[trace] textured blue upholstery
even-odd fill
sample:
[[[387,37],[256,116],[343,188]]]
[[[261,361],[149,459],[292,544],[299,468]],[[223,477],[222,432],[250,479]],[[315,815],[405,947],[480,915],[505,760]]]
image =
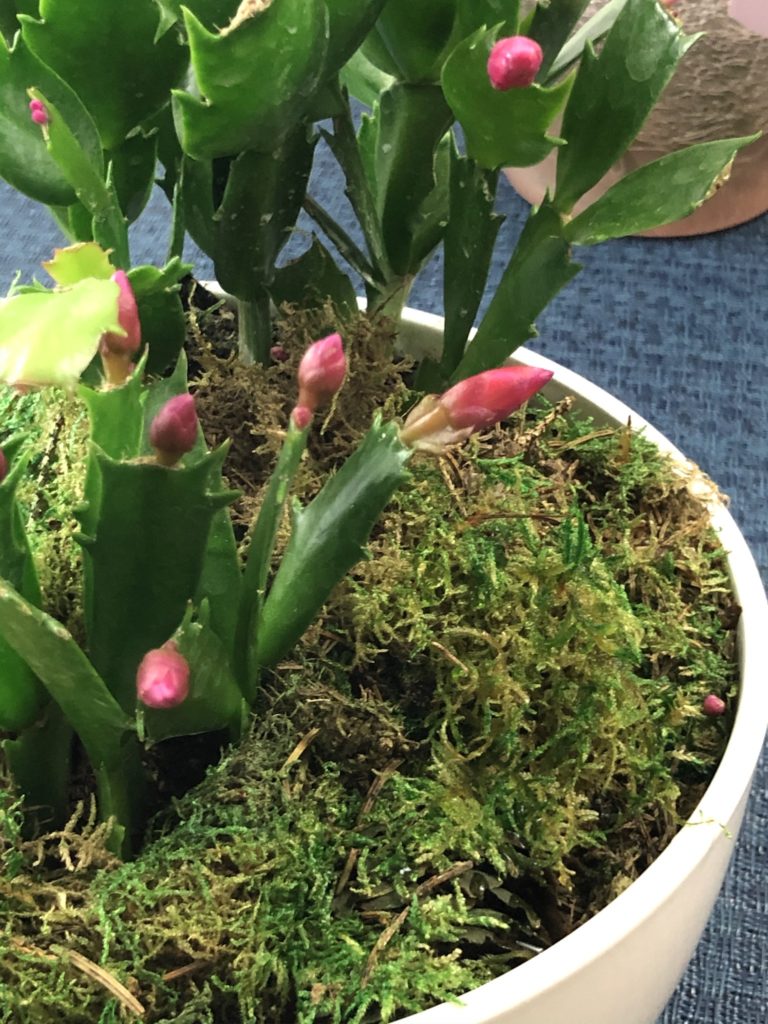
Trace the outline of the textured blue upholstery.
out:
[[[662,430],[731,495],[733,511],[753,549],[765,580],[768,575],[768,216],[735,230],[691,240],[626,240],[579,252],[585,269],[541,318],[533,347],[613,392]],[[727,882],[697,954],[659,1024],[767,1024],[768,1007],[768,764],[764,758]],[[5,289],[17,268],[30,276],[60,239],[46,212],[3,187],[0,191],[0,288]],[[165,200],[158,195],[133,231],[134,261],[157,260],[166,248]],[[320,161],[312,184],[316,197],[341,220],[348,219],[339,176],[327,153]],[[498,202],[508,219],[501,231],[501,248],[492,271],[496,280],[525,217],[526,206],[505,186]],[[437,262],[416,284],[411,304],[441,313],[441,271]],[[197,259],[199,277],[213,276],[209,263]],[[294,251],[305,248],[306,236],[291,242]]]

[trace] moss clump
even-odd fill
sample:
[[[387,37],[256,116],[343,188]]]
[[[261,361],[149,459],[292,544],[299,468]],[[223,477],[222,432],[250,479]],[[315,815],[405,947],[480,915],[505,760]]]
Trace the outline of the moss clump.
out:
[[[74,513],[83,500],[83,470],[87,448],[87,418],[84,408],[74,395],[56,389],[20,394],[7,388],[0,390],[0,421],[3,425],[2,440],[18,433],[27,439],[25,449],[32,453],[27,476],[18,493],[46,610],[66,625],[79,640],[83,637],[81,605],[81,563],[80,550],[74,539],[78,528]]]
[[[735,684],[733,629],[737,613],[730,595],[722,552],[684,482],[644,439],[544,409],[442,461],[415,459],[411,483],[397,495],[371,542],[372,558],[355,568],[293,658],[272,675],[250,738],[160,820],[140,857],[132,864],[56,874],[7,822],[4,856],[17,873],[1,883],[0,1020],[23,1024],[117,1022],[131,999],[139,999],[150,1024],[314,1024],[383,1021],[453,998],[559,938],[611,899],[664,847],[710,777],[726,737],[726,721],[703,718],[700,700],[713,689],[730,698]],[[320,468],[309,461],[304,484],[310,492]],[[103,973],[84,971],[83,956]]]

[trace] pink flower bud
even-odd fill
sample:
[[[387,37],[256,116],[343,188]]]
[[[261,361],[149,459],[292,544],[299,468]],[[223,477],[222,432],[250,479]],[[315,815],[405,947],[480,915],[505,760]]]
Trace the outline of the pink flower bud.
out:
[[[480,373],[461,381],[440,396],[429,395],[410,412],[400,433],[400,439],[408,446],[433,451],[441,451],[448,445],[463,440],[475,432],[487,428],[504,419],[541,389],[552,377],[551,371],[529,366],[506,366]]]
[[[41,126],[49,124],[50,119],[47,110],[43,102],[37,99],[32,99],[29,103],[29,108],[32,121],[36,124]]]
[[[124,332],[106,332],[102,335],[99,349],[105,374],[109,384],[122,385],[132,373],[133,363],[131,358],[141,346],[141,330],[138,309],[132,287],[126,273],[119,269],[111,277],[119,286],[118,303],[118,322]]]
[[[712,693],[706,696],[702,704],[702,710],[704,714],[710,717],[718,717],[724,714],[726,709],[726,705],[725,701],[715,694]]]
[[[291,417],[293,422],[297,429],[304,430],[308,427],[311,422],[313,414],[311,410],[305,406],[297,405],[292,411]]]
[[[118,321],[124,333],[106,332],[102,337],[102,345],[114,353],[129,354],[135,354],[141,346],[141,329],[138,310],[133,290],[127,275],[124,270],[118,270],[111,277],[119,286],[118,307]]]
[[[505,366],[477,374],[458,383],[441,396],[440,403],[446,411],[450,426],[459,429],[470,427],[475,431],[489,427],[505,418],[540,390],[552,377],[552,371],[528,366]]]
[[[287,351],[282,345],[276,344],[270,348],[270,356],[274,362],[284,362],[288,360],[289,356]]]
[[[525,36],[517,36],[502,38],[493,46],[488,59],[487,70],[491,85],[496,89],[502,91],[530,86],[534,81],[542,63],[543,57],[542,49],[536,41]]]
[[[347,370],[347,364],[341,337],[337,332],[311,344],[301,359],[298,371],[299,391],[298,406],[305,406],[312,412],[332,398],[342,386]]]
[[[142,660],[138,668],[136,678],[137,696],[140,702],[151,708],[165,709],[177,706],[185,700],[189,693],[189,666],[185,658],[179,653],[174,643],[170,641],[160,648],[149,651]]]
[[[192,450],[197,440],[198,428],[198,420],[193,396],[187,394],[183,394],[167,400],[153,419],[150,429],[149,440],[156,452],[157,458],[162,465],[174,466],[182,456]]]
[[[8,471],[8,463],[7,458],[3,450],[0,447],[0,483],[1,485],[7,475]]]

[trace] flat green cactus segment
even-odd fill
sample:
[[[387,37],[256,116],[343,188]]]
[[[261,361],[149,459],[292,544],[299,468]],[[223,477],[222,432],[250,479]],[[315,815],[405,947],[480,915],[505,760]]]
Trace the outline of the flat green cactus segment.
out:
[[[0,484],[0,578],[20,592],[27,600],[36,605],[40,604],[40,592],[32,558],[16,497],[17,487],[27,469],[28,459],[20,453],[21,438],[3,445],[3,451],[11,466],[9,473]],[[0,637],[0,729],[13,732],[26,728],[34,722],[47,700],[45,689],[24,660],[4,639]]]
[[[171,637],[183,619],[187,604],[196,594],[204,562],[211,525],[215,513],[230,502],[233,494],[220,490],[220,468],[227,449],[222,448],[187,467],[168,469],[150,461],[118,462],[97,449],[93,459],[99,478],[90,491],[96,504],[87,511],[87,525],[92,532],[82,537],[87,578],[86,627],[93,662],[124,709],[129,710],[135,702],[135,671],[146,651],[159,647]]]
[[[272,667],[288,653],[318,613],[335,585],[364,554],[370,532],[393,493],[408,477],[404,466],[413,452],[400,441],[395,423],[384,424],[378,417],[356,451],[306,508],[295,510],[291,538],[267,597],[251,643],[251,667]]]
[[[86,278],[108,279],[114,274],[115,270],[110,261],[108,254],[97,242],[79,242],[63,248],[56,248],[51,259],[43,262],[42,266],[59,287],[71,286]]]
[[[158,153],[158,136],[153,123],[152,127],[143,128],[128,137],[119,148],[111,151],[109,155],[109,173],[120,207],[128,223],[133,223],[140,215],[149,201],[154,187]]]
[[[120,763],[123,743],[134,730],[133,722],[120,708],[94,667],[69,633],[61,624],[27,601],[5,581],[0,581],[0,635],[25,661],[42,682],[80,737],[94,766],[113,766]]]
[[[582,268],[571,259],[570,245],[565,237],[561,218],[547,203],[531,213],[495,293],[472,341],[467,348],[451,379],[455,382],[482,371],[498,366],[528,339],[536,335],[535,320],[549,302]]]
[[[590,0],[553,0],[548,5],[536,5],[531,20],[523,33],[538,42],[542,48],[543,60],[537,77],[540,81],[544,79],[573,30]]]
[[[272,474],[252,531],[243,575],[241,597],[238,612],[235,655],[237,667],[249,700],[255,696],[257,680],[256,666],[249,666],[248,661],[254,628],[258,629],[266,594],[267,582],[278,528],[290,495],[290,490],[306,448],[307,432],[298,429],[291,420],[275,469]]]
[[[607,35],[597,57],[591,45],[587,45],[581,60],[568,104],[564,113],[561,133],[567,144],[558,154],[556,190],[553,203],[560,212],[568,212],[579,197],[595,185],[631,144],[673,74],[678,62],[698,37],[685,35],[676,20],[655,0],[628,0]]]
[[[30,119],[27,90],[31,87],[43,90],[62,112],[94,164],[103,166],[101,144],[94,124],[75,92],[57,75],[31,52],[19,35],[10,49],[0,38],[0,175],[15,188],[37,201],[50,205],[67,206],[75,202],[76,196],[72,184],[47,150],[39,127]]]
[[[173,98],[183,152],[199,160],[241,153],[249,149],[269,154],[297,124],[310,107],[316,92],[341,68],[370,29],[383,6],[383,0],[315,0],[310,5],[302,0],[276,0],[261,11],[232,19],[213,18],[202,3],[181,6],[194,71],[203,101],[191,91],[176,90]]]
[[[40,593],[20,510],[17,503],[17,490],[27,472],[29,453],[24,451],[24,437],[16,436],[3,443],[2,449],[10,467],[6,477],[0,484],[0,576],[23,594],[27,598],[35,603],[40,602]]]
[[[148,350],[147,372],[156,375],[162,374],[175,364],[183,347],[186,329],[186,322],[178,284],[182,277],[190,272],[192,266],[174,257],[162,268],[146,265],[135,266],[127,273],[138,308],[141,326],[142,344]]]
[[[326,0],[329,17],[328,46],[323,77],[327,77],[339,70],[356,51],[390,0]]]
[[[751,136],[698,144],[667,155],[632,172],[613,185],[607,192],[567,224],[564,231],[565,237],[576,244],[596,244],[609,239],[637,233],[679,220],[689,215],[711,196],[721,182],[727,179],[733,160],[740,149],[754,141],[758,136]]]
[[[526,166],[541,162],[562,140],[547,133],[555,117],[562,109],[569,95],[574,80],[567,78],[551,88],[535,85],[500,92],[491,86],[487,71],[488,56],[497,36],[496,30],[481,28],[455,48],[445,63],[442,74],[442,85],[446,99],[465,134],[467,154],[485,168],[496,169],[505,166]]]
[[[160,35],[176,24],[183,25],[183,13],[184,9],[191,11],[205,26],[211,29],[220,29],[227,25],[236,12],[239,5],[239,0],[189,0],[185,3],[180,0],[155,0],[161,12],[161,20],[158,29]]]
[[[209,609],[210,625],[223,644],[228,658],[232,658],[241,583],[241,576],[236,539],[228,509],[222,507],[213,515],[195,601],[196,605],[205,600]],[[187,392],[187,361],[185,353],[182,349],[172,375],[153,382],[145,391],[146,399],[143,411],[143,424],[138,455],[147,456],[154,454],[149,438],[150,424],[162,405],[171,398]],[[204,457],[206,450],[205,440],[200,430],[196,445],[186,460]],[[221,473],[219,469],[213,489],[222,489]]]
[[[118,285],[110,280],[87,279],[79,282],[69,289],[49,292],[41,290],[12,295],[0,304],[0,380],[11,385],[21,384],[35,386],[55,385],[70,386],[75,383],[96,354],[101,335],[106,331],[121,331],[117,317]]]
[[[195,598],[196,603],[206,599],[210,608],[210,627],[220,640],[230,663],[233,657],[242,579],[237,544],[229,511],[226,507],[215,512],[212,520],[202,569]]]
[[[98,390],[83,385],[78,392],[89,412],[91,439],[98,450],[115,460],[154,456],[149,437],[151,421],[165,402],[187,392],[187,359],[182,350],[172,374],[145,386],[142,381],[144,367],[151,353],[141,362],[132,377],[121,388]],[[229,651],[233,643],[241,578],[235,537],[228,511],[223,508],[214,512],[196,598],[209,600],[212,627]],[[80,527],[86,536],[93,536],[101,507],[102,476],[96,453],[92,451],[86,476],[85,503],[79,514]],[[207,449],[200,431],[196,445],[185,461],[203,458]],[[90,610],[93,593],[90,572],[90,563],[86,563],[85,605]],[[222,490],[220,470],[215,489]]]
[[[2,742],[2,752],[13,776],[15,789],[24,796],[27,817],[36,833],[63,827],[69,815],[71,784],[73,729],[56,703],[49,700],[44,712],[34,724],[27,728],[14,739],[7,739]]]
[[[326,247],[314,236],[310,247],[298,257],[277,269],[270,290],[271,297],[278,307],[285,303],[295,304],[304,309],[320,309],[329,298],[332,302],[337,315],[342,320],[353,317],[357,311],[356,293],[350,278],[344,273]]]
[[[250,151],[241,153],[231,164],[221,205],[214,214],[209,228],[214,245],[210,251],[214,258],[217,279],[226,290],[240,298],[248,299],[256,289],[270,284],[275,271],[274,264],[296,222],[307,188],[316,140],[304,126],[300,126],[278,145],[272,146],[268,152]]]
[[[112,180],[105,178],[101,161],[94,161],[63,114],[40,89],[29,88],[29,95],[43,103],[48,115],[48,121],[40,130],[49,152],[72,187],[79,202],[72,207],[70,223],[78,237],[92,237],[105,248],[112,251],[113,262],[118,267],[126,268],[129,264],[127,227]],[[75,223],[75,210],[79,220]]]
[[[40,20],[22,16],[23,40],[35,54],[73,88],[90,112],[98,128],[104,148],[108,150],[118,147],[131,131],[158,111],[167,101],[168,92],[182,77],[187,61],[187,54],[175,32],[168,32],[156,40],[161,11],[154,0],[131,0],[130,5],[120,0],[40,0]]]
[[[90,427],[90,438],[93,444],[113,459],[134,458],[141,453],[144,428],[144,407],[147,393],[141,381],[143,362],[134,374],[119,388],[95,389],[81,384],[77,391],[88,412]],[[86,484],[86,496],[89,491]]]
[[[450,214],[444,240],[444,274],[443,295],[445,314],[444,342],[440,369],[444,381],[449,379],[461,359],[485,289],[493,248],[503,217],[493,212],[499,172],[485,170],[470,158],[461,156],[452,144],[451,151],[449,208]]]
[[[199,621],[192,621],[190,615],[173,637],[178,650],[190,665],[190,691],[185,701],[177,707],[168,709],[140,709],[143,733],[151,741],[157,742],[168,738],[227,729],[236,737],[247,717],[246,708],[242,693],[230,669],[228,652],[202,615]]]
[[[378,20],[372,37],[367,44],[381,60],[382,70],[396,70],[396,76],[400,81],[412,84],[434,83],[438,80],[443,61],[459,38],[459,26],[456,0],[424,0],[416,5],[408,0],[389,0]]]
[[[211,33],[188,9],[183,12],[190,47],[192,67],[202,99],[180,90],[174,91],[173,100],[180,140],[185,153],[199,160],[228,155],[252,149],[270,153],[295,126],[319,83],[324,69],[328,42],[328,9],[324,0],[307,4],[305,0],[276,0],[272,5],[227,33]]]
[[[82,503],[76,513],[82,533],[89,538],[95,534],[101,507],[102,478],[96,454],[97,450],[115,460],[136,458],[141,453],[144,430],[144,406],[147,395],[141,381],[144,359],[136,371],[122,387],[98,390],[83,384],[78,389],[78,395],[88,412],[90,447],[87,460]],[[86,558],[83,564],[83,609],[87,621],[90,617],[93,594],[92,566]]]
[[[395,78],[377,66],[367,55],[367,47],[365,44],[355,52],[340,73],[340,82],[349,91],[350,95],[370,107],[376,102],[380,94],[395,83]]]
[[[359,137],[362,154],[379,217],[387,259],[397,273],[405,274],[414,272],[440,237],[425,243],[425,237],[433,234],[428,204],[435,199],[436,190],[443,202],[437,201],[438,219],[444,228],[447,199],[447,175],[441,175],[443,154],[446,169],[448,155],[446,133],[454,118],[440,88],[432,84],[408,84],[396,83],[382,95],[370,118],[365,119]]]

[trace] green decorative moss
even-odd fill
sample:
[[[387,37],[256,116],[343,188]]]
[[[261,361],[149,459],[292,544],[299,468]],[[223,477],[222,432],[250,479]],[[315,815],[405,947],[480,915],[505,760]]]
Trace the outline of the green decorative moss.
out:
[[[363,1024],[391,1019],[461,995],[568,933],[627,886],[668,843],[711,776],[726,739],[728,720],[703,717],[701,699],[712,690],[732,700],[736,676],[733,629],[737,617],[721,551],[685,481],[642,437],[573,418],[563,406],[520,415],[511,427],[440,460],[414,459],[412,481],[394,499],[372,540],[371,559],[357,566],[291,660],[275,670],[250,737],[155,823],[154,832],[137,861],[122,866],[107,860],[90,825],[33,843],[23,841],[10,797],[0,812],[0,846],[6,877],[0,884],[0,1021],[16,1024],[116,1024],[136,999],[148,1024]],[[311,492],[320,466],[309,461],[303,486]],[[56,871],[62,858],[78,871]]]
[[[87,422],[84,408],[74,395],[55,389],[20,394],[8,388],[0,390],[0,442],[15,434],[22,434],[27,440],[28,451],[36,453],[30,463],[27,478],[19,488],[18,496],[26,515],[26,526],[46,607],[79,638],[83,636],[81,605],[81,569],[80,550],[74,539],[78,527],[73,513],[83,500],[83,470],[87,441]]]

